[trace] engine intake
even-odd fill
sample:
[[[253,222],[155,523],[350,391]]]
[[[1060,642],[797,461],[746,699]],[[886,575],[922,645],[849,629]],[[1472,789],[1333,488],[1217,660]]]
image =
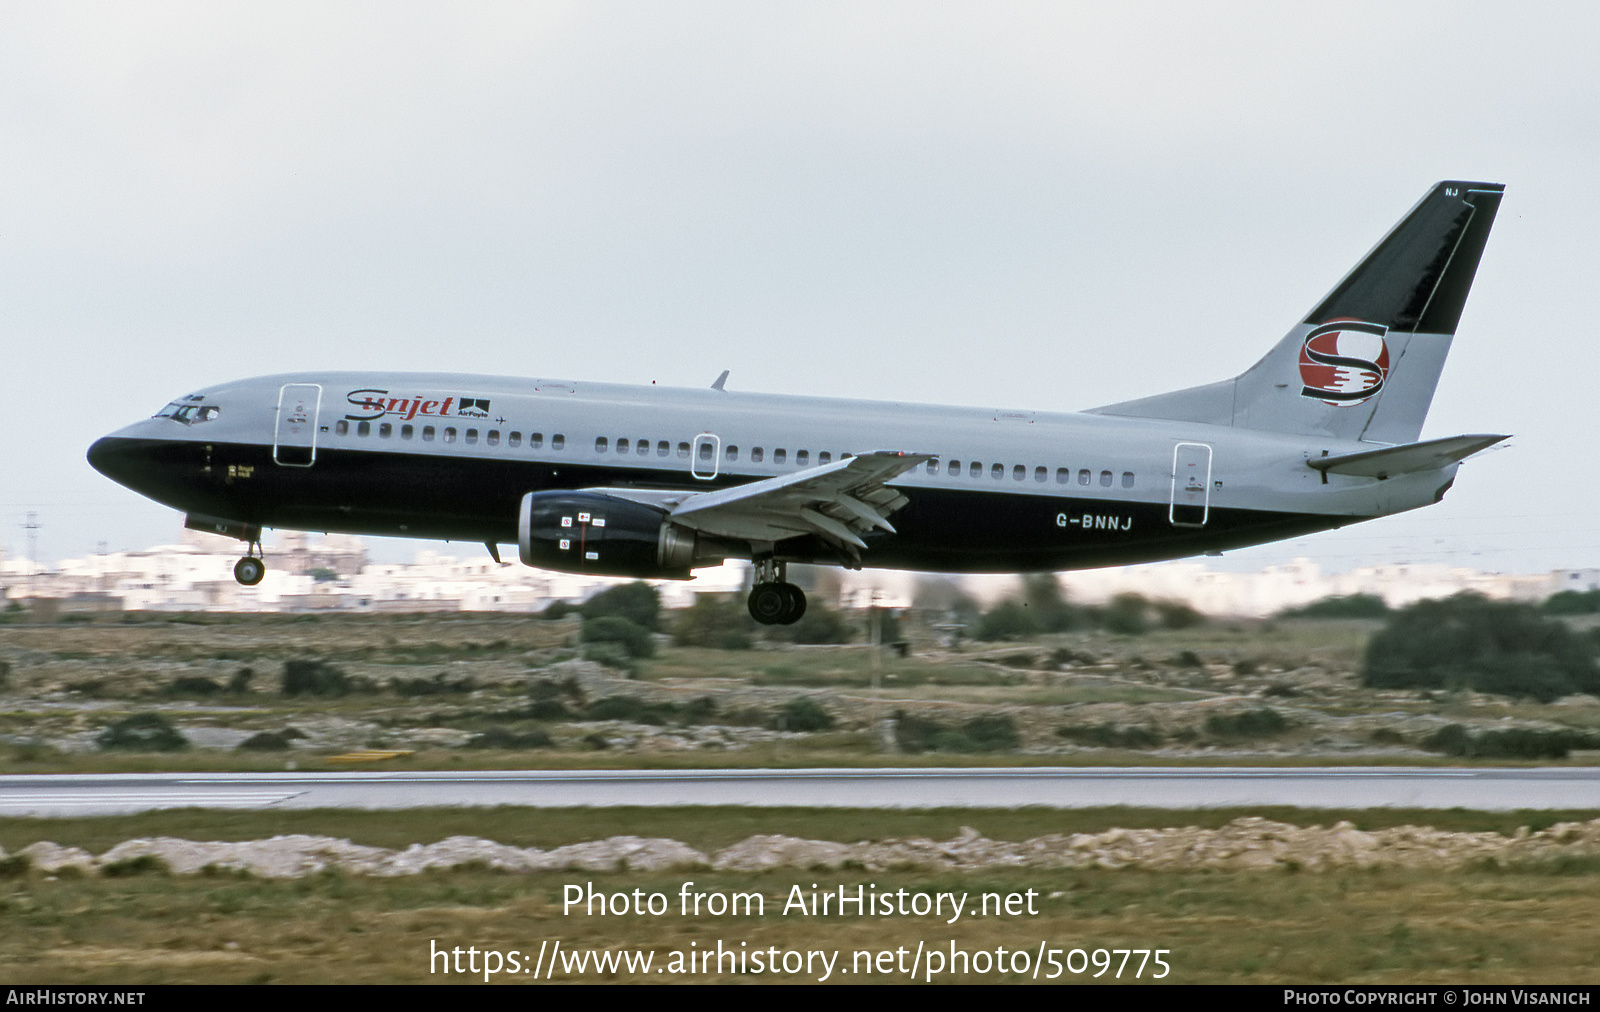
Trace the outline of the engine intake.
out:
[[[532,492],[522,497],[519,520],[519,555],[525,565],[563,572],[643,578],[690,579],[692,566],[720,564],[729,555],[711,540],[669,522],[663,509],[606,494],[587,492]]]

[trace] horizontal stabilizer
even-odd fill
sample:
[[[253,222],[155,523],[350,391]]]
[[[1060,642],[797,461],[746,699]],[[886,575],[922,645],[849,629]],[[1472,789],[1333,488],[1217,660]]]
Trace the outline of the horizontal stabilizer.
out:
[[[1382,478],[1419,471],[1434,470],[1460,461],[1470,455],[1511,437],[1504,435],[1474,434],[1451,437],[1334,456],[1307,459],[1308,466],[1326,473]]]

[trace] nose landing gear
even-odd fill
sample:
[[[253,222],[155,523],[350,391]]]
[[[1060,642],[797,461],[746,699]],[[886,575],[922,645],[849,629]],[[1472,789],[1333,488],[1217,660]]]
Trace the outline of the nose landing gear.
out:
[[[234,568],[234,576],[238,583],[245,586],[254,586],[259,584],[263,579],[267,570],[266,564],[260,556],[264,554],[258,540],[252,540],[247,550],[251,553],[237,562]]]
[[[750,614],[758,623],[769,625],[779,624],[788,625],[796,622],[805,614],[807,602],[802,589],[785,581],[785,564],[769,557],[755,561],[755,582],[746,602]]]

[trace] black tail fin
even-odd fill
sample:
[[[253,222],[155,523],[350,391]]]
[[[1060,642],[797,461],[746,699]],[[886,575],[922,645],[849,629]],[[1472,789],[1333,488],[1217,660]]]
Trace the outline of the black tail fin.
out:
[[[1184,420],[1393,444],[1411,442],[1418,437],[1503,193],[1502,184],[1449,181],[1437,184],[1297,326],[1255,366],[1234,380],[1094,409],[1100,413]]]

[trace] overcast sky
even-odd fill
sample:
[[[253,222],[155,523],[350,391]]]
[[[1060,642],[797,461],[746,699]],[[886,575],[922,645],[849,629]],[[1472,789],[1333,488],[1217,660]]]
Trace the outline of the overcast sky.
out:
[[[1600,14],[1594,4],[1350,3],[452,3],[8,3],[0,6],[0,420],[0,546],[22,555],[24,513],[37,511],[42,559],[174,541],[181,517],[95,474],[83,460],[89,442],[198,387],[261,373],[324,369],[455,370],[702,387],[726,367],[731,389],[1069,411],[1231,376],[1255,361],[1439,178],[1500,181],[1509,187],[1423,436],[1515,432],[1514,447],[1468,462],[1444,503],[1421,512],[1231,556],[1247,569],[1306,554],[1335,569],[1376,561],[1431,561],[1509,572],[1600,564],[1600,470],[1594,463],[1597,345],[1585,316],[1600,276],[1600,213],[1590,192],[1600,160],[1600,82],[1593,51]]]

